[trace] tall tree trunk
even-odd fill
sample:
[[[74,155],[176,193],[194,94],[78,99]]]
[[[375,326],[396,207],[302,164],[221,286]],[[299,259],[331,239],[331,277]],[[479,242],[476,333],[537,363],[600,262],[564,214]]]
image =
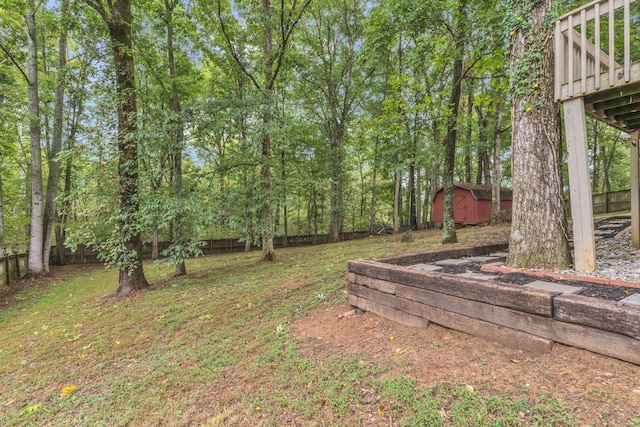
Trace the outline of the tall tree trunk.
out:
[[[331,145],[332,159],[331,195],[330,200],[330,241],[336,243],[340,241],[340,236],[342,216],[342,208],[343,174],[342,170],[343,166],[344,148],[344,130],[341,123],[336,123]]]
[[[417,225],[417,229],[421,229],[423,224],[422,217],[422,187],[421,172],[421,168],[417,166],[416,171],[416,183],[415,200]]]
[[[494,139],[493,152],[493,163],[492,186],[492,207],[491,224],[494,225],[499,224],[502,222],[500,214],[501,210],[501,196],[500,192],[501,186],[501,139],[502,133],[501,128],[503,109],[503,103],[498,103],[496,107],[496,116],[493,139]]]
[[[473,84],[469,84],[467,90],[468,91],[467,102],[466,134],[464,150],[464,183],[471,183],[471,158],[472,136],[472,125],[474,101],[474,89]]]
[[[58,190],[58,183],[61,175],[60,162],[57,158],[62,148],[62,132],[65,90],[66,86],[66,62],[67,36],[68,28],[65,22],[69,11],[69,0],[62,0],[60,15],[63,21],[61,25],[58,48],[57,77],[54,110],[54,118],[52,143],[48,158],[49,172],[47,187],[45,208],[44,227],[43,270],[45,274],[49,274],[49,262],[53,233],[54,225],[57,215],[56,206],[56,202]],[[56,243],[62,245],[62,241]]]
[[[400,221],[401,199],[401,179],[402,175],[400,171],[395,172],[395,188],[394,201],[393,232],[397,234],[400,230]]]
[[[288,247],[288,220],[287,197],[286,172],[286,157],[284,147],[281,152],[281,171],[282,187],[283,191],[282,195],[283,217],[283,222],[284,232],[282,238],[282,247],[284,248]]]
[[[65,224],[67,223],[72,206],[72,201],[70,196],[71,192],[72,179],[73,157],[69,157],[66,161],[64,179],[64,188],[62,200],[62,207],[58,225],[56,228],[56,249],[58,256],[58,262],[60,266],[66,264],[64,244],[66,240]],[[75,93],[72,98],[72,115],[68,138],[65,145],[67,150],[71,150],[75,144],[75,138],[79,124],[79,121],[82,116],[84,108],[84,101],[82,95]]]
[[[263,57],[264,63],[265,87],[265,100],[267,104],[264,109],[262,115],[262,123],[263,127],[261,140],[262,144],[261,174],[263,195],[264,199],[262,209],[262,261],[276,261],[276,257],[273,240],[274,228],[272,216],[271,197],[272,189],[270,160],[271,162],[271,126],[272,116],[271,111],[274,93],[274,79],[275,77],[273,67],[274,63],[272,29],[270,21],[271,9],[271,4],[270,0],[263,0],[263,23],[264,45]]]
[[[373,157],[373,167],[372,172],[371,193],[370,210],[369,229],[371,235],[374,231],[375,224],[376,202],[377,175],[378,159],[378,155],[379,137],[380,136],[376,135],[374,144]]]
[[[5,250],[4,225],[3,212],[3,186],[2,173],[2,169],[0,166],[0,258],[4,257],[6,253]]]
[[[173,32],[174,28],[173,23],[173,8],[168,0],[164,0],[166,13],[168,62],[171,82],[171,98],[170,102],[175,118],[174,142],[172,151],[173,157],[173,177],[172,188],[173,196],[178,202],[182,197],[182,156],[184,136],[184,121],[182,117],[181,103],[177,83],[177,77],[174,53]],[[184,219],[180,218],[173,221],[173,244],[183,245],[187,243],[184,234]],[[186,266],[183,258],[175,264],[175,276],[182,276],[187,274]]]
[[[453,67],[452,86],[452,90],[448,105],[449,115],[447,126],[447,132],[445,144],[444,174],[443,176],[444,192],[443,215],[442,243],[457,243],[457,236],[455,228],[454,209],[454,177],[455,157],[457,134],[458,113],[462,89],[463,66],[464,50],[466,35],[466,27],[465,23],[466,19],[465,12],[467,0],[462,0],[459,4],[456,19],[456,27],[458,31],[455,42],[455,57]]]
[[[416,206],[416,195],[415,174],[416,170],[415,165],[415,150],[414,155],[409,168],[409,182],[408,184],[409,188],[408,195],[409,199],[409,203],[410,229],[414,231],[418,229],[417,213]]]
[[[518,267],[567,268],[571,263],[560,171],[562,160],[559,156],[561,146],[558,106],[553,97],[553,42],[551,17],[546,14],[553,6],[553,0],[537,1],[512,1],[514,15],[521,24],[513,30],[510,66],[512,78],[511,86],[513,127],[512,134],[512,173],[514,189],[513,200],[512,228],[509,249],[508,265]]]
[[[489,126],[489,120],[480,107],[476,105],[476,110],[478,117],[478,140],[477,163],[478,165],[476,177],[476,184],[483,184],[483,179],[486,175],[485,171],[489,168],[489,164],[487,163],[488,157],[486,154],[488,126]]]
[[[608,158],[607,158],[603,173],[603,193],[608,193],[611,191],[610,172],[611,167],[615,153],[617,144],[621,138],[618,136],[614,140],[614,142],[609,152]]]
[[[600,130],[599,121],[593,118],[590,119],[593,126],[593,136],[592,159],[592,193],[596,194],[598,185],[599,177],[599,166],[598,162],[599,144],[598,146],[599,138],[599,132]]]
[[[108,2],[109,12],[105,8],[101,0],[84,0],[99,13],[108,27],[116,77],[117,109],[118,129],[117,134],[119,190],[120,200],[118,225],[123,248],[130,259],[127,264],[120,266],[118,287],[116,292],[119,298],[128,295],[134,291],[149,286],[143,271],[142,258],[142,244],[138,222],[139,208],[138,167],[138,147],[135,135],[137,128],[137,106],[132,38],[132,21],[131,0],[116,0]]]
[[[31,215],[29,249],[27,272],[28,276],[38,276],[44,274],[43,258],[44,230],[44,211],[43,194],[40,121],[39,104],[38,63],[37,57],[36,8],[33,0],[29,0],[27,14],[25,18],[27,23],[28,43],[28,90],[30,125],[30,156],[31,160],[30,171],[31,193]]]

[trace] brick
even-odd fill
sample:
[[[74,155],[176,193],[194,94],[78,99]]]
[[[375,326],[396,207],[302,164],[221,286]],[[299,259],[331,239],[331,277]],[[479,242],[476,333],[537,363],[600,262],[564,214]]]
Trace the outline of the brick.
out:
[[[633,282],[629,282],[620,280],[611,279],[609,283],[610,285],[623,286],[627,287],[640,288],[640,283]]]

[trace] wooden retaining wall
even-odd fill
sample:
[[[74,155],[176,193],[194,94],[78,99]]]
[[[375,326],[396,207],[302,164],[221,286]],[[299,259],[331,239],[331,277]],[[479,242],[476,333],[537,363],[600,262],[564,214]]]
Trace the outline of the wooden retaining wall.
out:
[[[26,275],[27,267],[27,254],[20,254],[18,255],[10,255],[0,258],[0,287],[8,285],[11,280],[24,277]]]
[[[349,261],[348,266],[348,279],[349,301],[352,306],[410,326],[426,326],[431,322],[456,330],[531,352],[542,353],[550,351],[554,342],[580,348],[640,365],[640,306],[575,295],[567,295],[489,280],[477,280],[444,273],[417,270],[405,266],[419,262],[431,262],[441,259],[490,253],[497,249],[489,247],[447,251],[444,258],[438,253],[417,254],[373,261]]]

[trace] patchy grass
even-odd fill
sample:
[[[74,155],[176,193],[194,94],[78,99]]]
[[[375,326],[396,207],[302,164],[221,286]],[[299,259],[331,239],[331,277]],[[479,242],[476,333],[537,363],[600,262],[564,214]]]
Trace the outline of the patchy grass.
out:
[[[562,402],[545,395],[529,401],[499,389],[475,390],[457,382],[435,384],[432,388],[418,387],[415,379],[403,376],[390,376],[384,365],[362,361],[337,349],[321,359],[301,355],[299,341],[290,334],[289,325],[307,311],[344,302],[346,260],[438,249],[440,233],[432,231],[415,233],[414,243],[400,244],[400,236],[379,237],[333,245],[280,250],[278,263],[261,264],[257,253],[227,255],[188,260],[188,277],[172,278],[168,267],[147,266],[147,274],[154,287],[131,298],[116,301],[111,294],[116,285],[117,272],[88,267],[64,268],[51,284],[26,289],[12,296],[10,305],[0,311],[0,424],[8,426],[105,425],[333,425],[526,425],[525,420],[535,421],[535,425],[572,425]],[[509,229],[481,227],[460,230],[461,246],[505,240]]]

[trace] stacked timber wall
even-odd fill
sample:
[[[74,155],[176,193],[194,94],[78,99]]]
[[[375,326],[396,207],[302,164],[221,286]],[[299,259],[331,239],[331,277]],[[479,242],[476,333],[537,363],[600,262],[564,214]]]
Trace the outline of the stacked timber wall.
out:
[[[535,353],[549,352],[554,342],[580,348],[640,365],[640,306],[575,295],[567,295],[489,280],[478,280],[450,274],[412,269],[406,265],[423,262],[431,262],[446,258],[485,254],[495,251],[495,246],[447,252],[443,258],[443,253],[417,254],[373,261],[349,261],[349,302],[353,306],[410,326],[426,326],[431,322],[476,336]]]
[[[26,275],[27,267],[27,254],[21,254],[19,255],[10,255],[0,258],[0,286],[7,286],[11,280],[24,277]]]

